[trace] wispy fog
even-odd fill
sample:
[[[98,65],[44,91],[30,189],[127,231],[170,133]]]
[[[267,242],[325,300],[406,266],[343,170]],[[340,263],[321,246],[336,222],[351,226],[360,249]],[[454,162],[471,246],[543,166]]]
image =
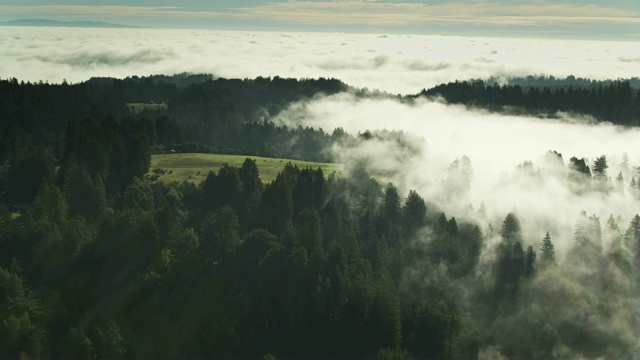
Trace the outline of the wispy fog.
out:
[[[358,146],[335,148],[335,154],[348,168],[355,163],[364,164],[384,181],[392,181],[404,192],[414,189],[450,216],[478,220],[478,209],[484,204],[490,223],[497,229],[507,213],[514,211],[521,215],[527,243],[537,246],[547,230],[553,235],[560,256],[565,255],[572,244],[574,226],[581,211],[598,216],[603,224],[610,215],[618,217],[622,226],[626,227],[631,217],[640,210],[638,201],[632,196],[624,194],[632,176],[638,176],[632,165],[640,165],[636,144],[640,136],[640,129],[624,129],[609,124],[589,125],[587,119],[564,114],[564,121],[491,114],[483,111],[422,100],[412,105],[393,100],[364,100],[342,94],[295,105],[279,115],[278,121],[286,124],[319,127],[330,130],[339,127],[355,134],[371,130],[402,130],[400,140],[379,140],[375,138],[360,142]],[[596,191],[582,191],[569,181],[566,167],[544,160],[548,150],[561,152],[566,166],[571,157],[584,158],[590,166],[596,157],[606,154],[611,187],[616,184],[615,178],[621,171],[625,179],[623,188],[606,192]],[[450,174],[449,165],[466,155],[470,158],[473,171],[473,180],[468,191],[452,190],[452,183],[460,180]],[[630,166],[621,166],[626,151]],[[526,161],[533,162],[533,167],[517,167]]]
[[[543,74],[563,77],[569,75],[599,79],[637,76],[640,53],[640,46],[632,42],[619,42],[491,38],[469,37],[319,33],[239,32],[200,30],[116,29],[39,28],[3,27],[0,37],[0,77],[15,77],[21,80],[60,82],[64,79],[75,83],[95,76],[125,77],[133,75],[170,74],[184,72],[202,72],[224,77],[251,78],[259,76],[304,77],[334,77],[354,86],[405,94],[418,92],[423,88],[450,81],[499,76]]]

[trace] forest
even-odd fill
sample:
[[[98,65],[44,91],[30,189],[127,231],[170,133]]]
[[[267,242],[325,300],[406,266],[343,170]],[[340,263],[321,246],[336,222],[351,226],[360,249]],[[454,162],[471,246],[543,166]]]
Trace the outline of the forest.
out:
[[[553,117],[562,111],[630,127],[640,126],[640,92],[633,79],[596,83],[543,79],[528,86],[477,80],[444,84],[408,97],[356,89],[334,79],[224,79],[206,75],[182,75],[119,79],[95,78],[79,84],[24,83],[12,78],[0,81],[0,358],[327,358],[434,359],[537,358],[639,358],[640,215],[632,213],[600,219],[588,210],[576,213],[569,252],[560,256],[553,229],[540,228],[534,240],[523,232],[527,209],[503,213],[498,223],[488,217],[483,205],[458,214],[414,190],[405,191],[359,163],[343,175],[289,165],[270,183],[261,182],[258,163],[248,157],[240,167],[224,166],[200,183],[162,183],[147,177],[151,155],[168,151],[226,153],[333,162],[336,145],[345,150],[384,139],[408,146],[402,133],[376,129],[352,135],[341,128],[327,129],[279,124],[273,120],[293,103],[346,92],[360,98],[376,98],[409,103],[422,98],[503,112]],[[609,196],[640,202],[640,164],[628,164],[628,175],[611,173],[607,157],[568,159],[550,148],[540,172],[524,161],[516,171],[533,182],[546,175],[582,196]],[[468,191],[474,176],[473,153],[447,164],[444,192],[452,199]],[[129,104],[147,104],[135,111]]]

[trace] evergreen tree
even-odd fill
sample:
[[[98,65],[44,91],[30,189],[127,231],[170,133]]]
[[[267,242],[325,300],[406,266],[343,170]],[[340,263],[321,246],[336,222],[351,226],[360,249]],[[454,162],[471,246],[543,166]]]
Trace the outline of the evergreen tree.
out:
[[[215,210],[220,207],[228,206],[234,209],[238,213],[243,213],[242,198],[243,189],[238,170],[236,167],[231,167],[226,163],[216,172],[210,172],[205,180],[202,184],[202,210],[207,211]]]
[[[495,292],[496,300],[508,308],[513,308],[517,296],[519,291],[519,283],[525,272],[525,254],[522,248],[520,221],[514,213],[509,213],[506,217],[502,224],[501,231],[501,241],[497,249],[497,258],[495,266],[495,271],[496,275],[495,282]]]
[[[521,231],[520,222],[517,216],[513,213],[509,213],[505,218],[501,226],[500,234],[503,242],[510,243],[517,242],[521,242]]]
[[[624,188],[624,178],[622,172],[620,171],[616,178],[616,180],[618,188],[623,190]]]
[[[593,179],[598,190],[603,191],[609,190],[607,185],[608,181],[607,172],[608,166],[606,157],[603,155],[595,159],[592,167],[593,171]]]
[[[608,272],[611,273],[621,272],[626,276],[630,276],[632,267],[632,256],[625,236],[621,236],[619,227],[615,219],[610,214],[605,230],[606,238],[609,245],[606,254],[608,265]],[[608,283],[609,288],[613,290],[626,287],[623,283],[625,279],[622,281],[616,281],[620,279],[612,278]]]
[[[533,246],[528,246],[525,257],[524,277],[527,278],[531,278],[534,274],[535,268],[536,254],[534,250],[533,251]]]
[[[0,266],[0,293],[4,296],[0,297],[0,334],[0,354],[13,358],[37,358],[44,357],[46,352],[46,345],[49,335],[42,325],[43,305],[26,283],[23,277],[11,269],[4,269]]]
[[[202,253],[206,262],[216,262],[225,259],[238,248],[240,244],[239,225],[237,216],[235,212],[232,208],[225,206],[208,213],[200,224],[199,235]]]
[[[634,254],[636,258],[640,260],[640,215],[636,214],[632,219],[628,228],[625,234],[626,240],[628,244],[630,249],[633,249]]]
[[[314,250],[322,247],[322,230],[320,222],[320,218],[317,210],[306,208],[297,215],[295,224],[297,243],[301,244],[304,247],[308,254],[312,254]]]
[[[426,208],[425,201],[420,197],[416,191],[411,190],[408,196],[402,209],[403,229],[403,235],[407,238],[415,235],[415,232],[426,225]]]
[[[636,180],[633,176],[629,184],[628,193],[637,198],[640,196],[640,192]]]
[[[552,263],[556,262],[555,261],[555,251],[553,242],[552,242],[550,237],[549,232],[547,232],[541,243],[540,248],[541,254],[541,258],[543,262]]]
[[[256,218],[256,227],[265,229],[274,234],[280,236],[284,231],[288,222],[292,221],[293,213],[293,202],[291,188],[283,175],[279,174],[274,181],[266,186],[259,203],[258,210],[258,215]]]
[[[241,222],[246,222],[250,215],[254,214],[258,206],[264,186],[259,176],[259,171],[255,160],[248,158],[247,157],[238,171],[239,178],[241,183],[243,203],[241,211],[239,215]]]
[[[64,172],[65,176],[62,188],[64,192],[69,208],[69,216],[79,215],[84,217],[89,220],[97,220],[105,209],[106,203],[106,197],[104,187],[98,177],[95,182],[91,177],[87,168],[74,161],[74,157],[71,157]]]
[[[484,236],[479,226],[474,225],[471,230],[470,235],[468,239],[465,243],[464,260],[464,267],[462,273],[462,275],[469,273],[474,270],[479,261],[483,245],[484,240]]]
[[[400,203],[401,201],[397,188],[393,184],[389,183],[385,188],[383,204],[381,211],[378,216],[379,233],[385,236],[387,240],[392,247],[397,247],[400,243],[400,235],[402,215],[402,211]]]
[[[599,157],[598,156],[594,162],[592,168],[594,180],[595,179],[603,178],[606,179],[608,166],[606,157],[607,156],[603,155]]]
[[[9,162],[9,167],[7,173],[7,187],[5,197],[5,201],[12,204],[18,204],[22,202],[31,203],[39,191],[42,181],[45,179],[51,183],[55,173],[54,158],[49,152],[42,148],[36,147],[26,147]]]
[[[97,328],[97,334],[98,340],[96,349],[98,358],[122,358],[126,354],[126,350],[124,346],[124,340],[120,332],[119,326],[113,321],[109,321],[104,330]]]

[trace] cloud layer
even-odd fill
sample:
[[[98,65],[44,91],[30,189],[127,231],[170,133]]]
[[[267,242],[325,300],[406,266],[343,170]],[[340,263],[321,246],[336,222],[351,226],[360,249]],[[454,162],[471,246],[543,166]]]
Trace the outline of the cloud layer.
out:
[[[609,124],[593,125],[581,123],[581,119],[567,116],[568,122],[517,116],[499,115],[423,100],[411,105],[392,100],[358,99],[346,93],[294,105],[280,115],[277,121],[291,125],[299,124],[327,129],[342,127],[348,132],[355,133],[377,129],[398,130],[403,131],[402,141],[375,140],[365,141],[356,147],[337,148],[335,153],[348,170],[355,163],[364,164],[374,173],[382,174],[382,181],[391,181],[405,193],[413,189],[450,216],[478,222],[478,213],[469,209],[470,204],[477,211],[483,202],[490,222],[497,231],[507,213],[514,211],[520,215],[527,243],[537,248],[545,233],[550,231],[560,256],[565,256],[573,243],[573,230],[580,211],[598,216],[603,227],[610,214],[618,219],[621,228],[626,229],[632,216],[640,210],[640,202],[625,191],[632,176],[639,176],[632,166],[622,166],[624,153],[628,153],[631,165],[640,165],[640,157],[634,145],[640,137],[640,129],[623,129]],[[566,165],[571,157],[585,158],[590,166],[597,156],[607,155],[611,185],[620,171],[625,178],[623,189],[606,192],[578,192],[567,179],[566,167],[557,168],[547,163],[544,158],[548,150],[560,152]],[[471,159],[474,174],[469,191],[450,192],[452,179],[448,172],[449,164],[466,155]],[[534,164],[531,169],[517,167],[527,160]]]
[[[404,94],[413,93],[443,82],[498,76],[544,74],[562,77],[569,75],[599,79],[637,76],[640,48],[636,43],[565,40],[512,39],[472,37],[311,33],[244,32],[197,30],[105,29],[34,28],[5,27],[0,42],[0,77],[15,77],[21,80],[60,82],[64,79],[74,82],[82,81],[94,76],[108,76],[123,77],[132,75],[169,74],[184,72],[204,72],[223,77],[252,78],[258,76],[307,77],[335,77],[353,86]]]

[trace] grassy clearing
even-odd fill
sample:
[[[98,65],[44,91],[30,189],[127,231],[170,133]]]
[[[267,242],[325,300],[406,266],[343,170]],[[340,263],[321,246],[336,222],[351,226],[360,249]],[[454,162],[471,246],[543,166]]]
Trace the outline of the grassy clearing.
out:
[[[339,173],[342,168],[342,164],[328,163],[322,163],[276,158],[271,158],[252,156],[211,154],[189,153],[181,153],[179,154],[161,154],[152,156],[151,161],[150,172],[146,175],[150,177],[158,176],[158,181],[169,182],[175,182],[190,181],[197,184],[205,179],[209,171],[216,171],[226,163],[231,166],[238,167],[242,165],[246,158],[250,158],[255,160],[259,170],[261,179],[265,183],[271,182],[289,161],[300,168],[305,168],[310,167],[314,169],[321,167],[326,176],[334,172]]]
[[[126,105],[132,113],[138,113],[146,110],[155,111],[166,111],[168,107],[167,108],[167,104],[163,103],[127,103]]]

